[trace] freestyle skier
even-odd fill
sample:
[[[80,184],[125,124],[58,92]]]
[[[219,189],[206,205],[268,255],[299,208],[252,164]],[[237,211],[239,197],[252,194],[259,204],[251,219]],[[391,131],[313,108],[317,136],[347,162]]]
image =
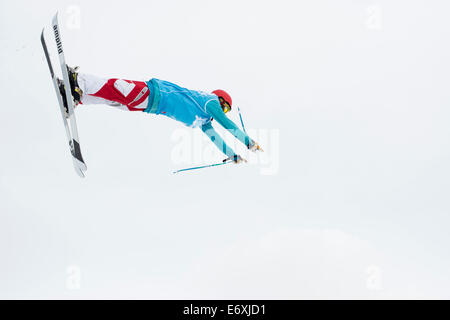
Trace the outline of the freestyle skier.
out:
[[[223,90],[216,90],[211,93],[186,89],[172,83],[154,78],[147,82],[126,80],[114,78],[108,79],[78,72],[78,68],[67,67],[74,106],[92,104],[105,104],[125,110],[146,112],[152,114],[161,114],[181,122],[189,127],[201,129],[217,147],[221,151],[228,157],[225,161],[231,161],[235,163],[247,162],[246,160],[232,150],[217,133],[212,126],[213,119],[226,129],[252,152],[263,151],[261,147],[225,115],[232,109],[232,100],[229,94]],[[63,80],[58,79],[58,85],[66,111],[66,118],[68,115],[68,110],[66,93]]]

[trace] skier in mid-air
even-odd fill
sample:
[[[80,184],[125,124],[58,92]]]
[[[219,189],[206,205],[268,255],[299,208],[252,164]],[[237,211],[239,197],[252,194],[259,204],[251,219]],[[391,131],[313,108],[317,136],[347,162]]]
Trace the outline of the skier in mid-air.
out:
[[[232,110],[232,100],[229,94],[223,90],[215,90],[210,94],[205,92],[186,89],[172,83],[154,78],[147,82],[126,80],[114,78],[108,79],[77,72],[78,68],[67,67],[68,71],[72,97],[75,106],[82,104],[105,104],[129,111],[139,111],[154,114],[161,114],[181,122],[187,126],[194,128],[199,127],[222,152],[229,158],[223,161],[232,161],[236,163],[246,162],[246,160],[232,150],[214,129],[211,123],[214,119],[250,150],[254,152],[263,151],[261,147],[224,114]],[[68,108],[63,80],[58,79],[59,90],[63,99],[65,110],[68,117]]]

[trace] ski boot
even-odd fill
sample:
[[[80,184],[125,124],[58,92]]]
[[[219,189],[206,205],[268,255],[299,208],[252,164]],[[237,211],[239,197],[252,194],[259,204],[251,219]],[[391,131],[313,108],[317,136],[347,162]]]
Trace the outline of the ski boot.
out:
[[[74,108],[81,102],[82,90],[79,88],[77,80],[78,73],[77,72],[79,68],[79,67],[72,68],[66,65],[68,72],[70,85],[71,89],[72,99],[74,103]],[[57,79],[57,81],[60,93],[61,94],[64,106],[66,119],[67,117],[68,119],[69,115],[68,104],[65,90],[64,81],[60,79]]]

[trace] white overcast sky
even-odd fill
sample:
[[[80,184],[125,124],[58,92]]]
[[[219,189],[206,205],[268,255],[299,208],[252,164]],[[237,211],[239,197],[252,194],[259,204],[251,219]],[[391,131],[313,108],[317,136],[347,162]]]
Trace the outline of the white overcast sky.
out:
[[[0,146],[0,298],[345,298],[450,298],[449,215],[450,168],[450,90],[449,1],[426,0],[190,1],[4,1],[0,1]],[[80,106],[77,112],[81,143],[88,169],[86,179],[80,180],[72,169],[57,103],[39,40],[41,28],[50,26],[51,17],[59,9],[62,37],[68,64],[81,66],[81,71],[97,75],[142,80],[158,77],[197,90],[227,89],[242,110],[247,128],[259,132],[275,132],[272,140],[261,141],[269,158],[278,163],[277,170],[266,172],[255,161],[245,166],[226,166],[172,176],[171,170],[199,163],[177,163],[173,158],[174,136],[183,126],[169,119],[140,113],[129,113],[102,106]],[[53,54],[55,41],[46,33]]]

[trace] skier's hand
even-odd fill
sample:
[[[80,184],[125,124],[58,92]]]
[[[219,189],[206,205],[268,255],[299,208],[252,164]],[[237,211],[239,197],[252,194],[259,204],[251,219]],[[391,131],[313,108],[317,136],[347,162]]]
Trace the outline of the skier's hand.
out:
[[[233,161],[235,164],[246,163],[247,163],[247,160],[243,158],[239,155],[235,155],[235,156],[227,158],[228,159],[223,160],[223,162]]]
[[[249,149],[250,150],[253,152],[255,152],[259,151],[264,152],[264,150],[259,146],[257,142],[255,142],[254,140],[253,145],[250,146]]]

